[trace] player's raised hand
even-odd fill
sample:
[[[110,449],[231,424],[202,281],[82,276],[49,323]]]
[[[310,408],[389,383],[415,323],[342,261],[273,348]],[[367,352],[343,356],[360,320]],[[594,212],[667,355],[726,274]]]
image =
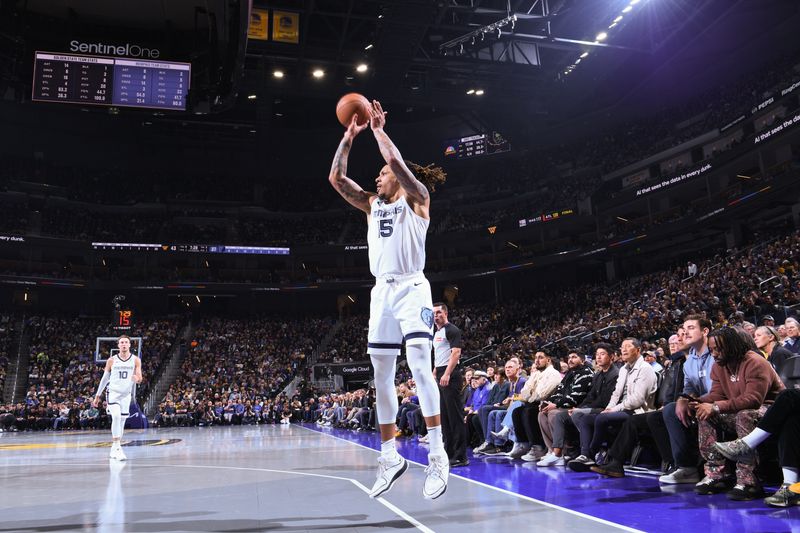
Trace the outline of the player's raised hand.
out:
[[[353,114],[351,121],[345,132],[345,136],[351,140],[355,138],[356,136],[367,128],[369,122],[367,121],[360,125],[358,123],[359,118],[358,114]]]
[[[370,110],[370,125],[373,130],[381,129],[385,126],[386,122],[386,116],[387,112],[384,111],[379,101],[373,100],[372,104],[372,108]]]

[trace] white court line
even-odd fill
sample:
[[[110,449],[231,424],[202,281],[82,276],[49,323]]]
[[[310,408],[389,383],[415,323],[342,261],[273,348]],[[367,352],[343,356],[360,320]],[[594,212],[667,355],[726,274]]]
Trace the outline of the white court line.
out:
[[[472,479],[455,474],[451,472],[450,475],[481,486],[509,495],[513,496],[539,504],[548,507],[584,518],[589,520],[613,527],[632,533],[646,533],[643,531],[632,528],[564,507],[507,490]],[[378,451],[366,446],[340,437],[297,425],[296,427],[348,443],[378,453]],[[410,459],[405,459],[410,463],[423,467],[426,466]]]
[[[136,467],[170,468],[219,469],[264,472],[325,478],[351,482],[361,490],[369,495],[370,490],[358,481],[352,478],[330,475],[311,473],[259,468],[210,465],[185,465],[163,464],[150,464],[135,462]],[[383,498],[377,498],[373,501],[378,501],[388,509],[396,514],[406,521],[413,525],[419,530],[424,533],[436,533],[434,531]],[[36,465],[6,465],[9,466],[23,466],[27,467],[48,466],[107,466],[107,463],[48,463]]]

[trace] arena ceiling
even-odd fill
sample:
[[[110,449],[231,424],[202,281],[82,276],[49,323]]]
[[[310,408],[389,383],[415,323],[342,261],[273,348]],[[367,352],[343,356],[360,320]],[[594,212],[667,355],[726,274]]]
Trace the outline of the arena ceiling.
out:
[[[253,0],[254,9],[283,10],[300,15],[297,44],[249,39],[243,60],[244,72],[233,107],[221,114],[202,117],[153,117],[151,121],[184,125],[188,122],[237,131],[234,136],[289,127],[326,127],[334,125],[333,104],[344,92],[357,91],[384,101],[396,121],[414,122],[435,116],[455,118],[465,131],[505,130],[555,123],[596,111],[622,108],[631,115],[681,102],[762,65],[774,56],[798,49],[800,2],[792,0],[479,0]],[[25,9],[70,22],[63,27],[84,22],[98,23],[97,11],[109,12],[111,4],[122,6],[107,22],[110,30],[162,35],[165,47],[177,41],[172,37],[198,24],[198,13],[223,12],[233,3],[222,0],[143,0],[132,13],[124,0],[0,0],[0,14]],[[14,82],[28,84],[29,76],[8,75],[31,51],[11,41],[17,37],[0,31],[0,94]],[[325,71],[321,79],[311,76],[316,68]],[[16,91],[22,101],[29,87]],[[272,76],[277,69],[283,73],[282,79]],[[356,71],[363,62],[367,72]]]
[[[600,94],[608,104],[626,97],[667,65],[704,70],[703,63],[719,64],[736,58],[734,70],[750,67],[768,57],[776,42],[796,42],[798,2],[790,0],[768,0],[757,2],[721,0],[306,0],[269,3],[269,8],[300,12],[300,42],[296,45],[251,40],[247,47],[246,74],[242,95],[276,96],[285,107],[288,100],[303,99],[306,110],[310,101],[319,100],[329,107],[332,99],[352,89],[402,106],[403,111],[421,110],[424,115],[435,109],[464,113],[482,109],[504,109],[507,116],[549,114],[557,107],[571,107],[582,101],[597,107]],[[319,67],[325,71],[324,80],[313,80],[311,72]],[[276,68],[286,73],[281,80],[271,76]],[[355,70],[360,62],[369,66],[363,74]],[[483,89],[484,95],[466,94],[472,89]]]

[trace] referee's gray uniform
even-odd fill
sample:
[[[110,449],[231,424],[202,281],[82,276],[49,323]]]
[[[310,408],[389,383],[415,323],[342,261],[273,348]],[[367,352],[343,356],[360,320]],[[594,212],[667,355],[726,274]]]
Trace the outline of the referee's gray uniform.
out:
[[[440,397],[442,431],[445,449],[451,462],[466,461],[466,446],[467,442],[466,427],[464,421],[464,408],[461,392],[465,381],[458,365],[452,371],[447,388],[439,385]],[[456,326],[448,322],[443,327],[436,330],[433,340],[434,352],[434,364],[438,381],[446,370],[450,359],[451,348],[463,348],[461,332]]]

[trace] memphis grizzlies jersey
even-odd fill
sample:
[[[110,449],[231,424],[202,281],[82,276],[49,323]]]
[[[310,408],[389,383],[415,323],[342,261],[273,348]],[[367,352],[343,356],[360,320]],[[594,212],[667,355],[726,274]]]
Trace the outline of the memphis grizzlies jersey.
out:
[[[368,226],[368,241],[370,269],[374,277],[409,274],[423,271],[425,264],[425,240],[430,221],[417,215],[409,205],[405,197],[401,196],[396,202],[389,204],[379,199],[372,202]]]
[[[113,355],[114,359],[108,389],[111,391],[120,394],[130,394],[133,386],[133,378],[135,367],[135,357],[131,354],[130,358],[126,361],[121,360],[118,355]]]

